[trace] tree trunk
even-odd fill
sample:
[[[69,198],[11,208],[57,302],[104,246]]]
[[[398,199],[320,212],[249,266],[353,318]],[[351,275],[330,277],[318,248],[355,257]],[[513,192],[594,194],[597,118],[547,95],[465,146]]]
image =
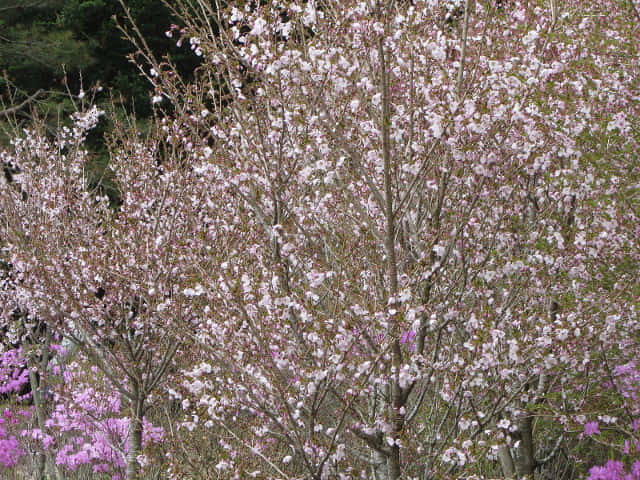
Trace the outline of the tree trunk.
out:
[[[389,418],[391,422],[392,430],[391,435],[394,442],[387,457],[387,480],[398,480],[401,475],[401,458],[399,441],[404,425],[403,417],[399,415],[399,409],[404,405],[402,391],[397,378],[402,361],[402,355],[399,343],[397,339],[399,334],[395,324],[397,320],[396,312],[398,289],[398,275],[397,260],[395,250],[395,217],[393,209],[393,192],[392,181],[393,177],[391,140],[390,135],[391,114],[390,109],[390,98],[385,48],[382,37],[378,44],[378,51],[380,59],[382,104],[382,115],[381,122],[384,186],[385,234],[385,250],[388,276],[389,280],[389,325],[388,330],[391,337],[395,337],[392,353],[392,366],[395,367],[395,372],[389,380],[389,390],[392,397],[388,399],[389,405]]]
[[[387,458],[382,452],[372,449],[371,454],[372,470],[372,478],[375,480],[387,480],[388,476],[387,471]]]
[[[371,476],[372,480],[388,480],[387,467],[387,456],[381,451],[375,448],[371,448],[370,456],[371,460]],[[379,390],[380,387],[374,385],[374,393],[370,399],[369,408],[369,418],[375,418],[380,415],[381,405],[384,404],[383,394]],[[384,442],[380,433],[380,443]]]
[[[29,368],[29,380],[30,382],[32,399],[36,416],[36,421],[39,429],[44,435],[44,415],[41,402],[40,393],[40,382],[35,371],[32,362],[28,362]],[[37,469],[35,473],[35,478],[38,480],[42,480],[45,478],[46,462],[46,458],[45,453],[42,451],[37,454]]]
[[[33,476],[34,480],[46,480],[45,470],[46,472],[46,457],[44,453],[41,452],[37,454],[36,469]]]
[[[525,413],[517,421],[518,430],[520,435],[520,442],[516,451],[516,458],[515,464],[519,479],[526,477],[532,479],[536,465],[534,454],[533,440],[532,435],[532,427],[533,417]]]
[[[27,361],[29,381],[31,389],[33,404],[36,415],[36,420],[38,428],[43,435],[45,434],[45,405],[46,399],[43,395],[42,382],[42,376],[38,376],[37,371],[41,371],[40,375],[44,375],[47,369],[49,362],[49,355],[52,336],[48,328],[43,346],[39,365],[35,364],[34,360],[31,356]],[[37,470],[34,477],[39,480],[43,480],[45,477],[51,480],[58,478],[57,472],[53,466],[53,462],[48,462],[48,456],[44,449],[37,454]]]
[[[401,408],[404,408],[404,395],[397,376],[401,365],[402,355],[399,342],[396,338],[393,345],[393,362],[395,370],[391,386],[391,402],[389,414],[392,428],[392,437],[396,442],[399,440],[404,428],[404,417],[400,413]],[[401,460],[400,447],[398,443],[394,443],[391,447],[388,462],[388,478],[391,480],[398,480],[401,476]]]
[[[137,457],[141,454],[142,446],[142,421],[143,405],[144,401],[136,385],[133,389],[134,395],[134,399],[131,403],[131,415],[129,427],[129,434],[127,459],[126,476],[126,480],[137,480],[140,470],[140,466]]]
[[[508,445],[502,445],[498,451],[498,457],[502,468],[503,474],[504,479],[511,479],[515,478],[515,466]]]

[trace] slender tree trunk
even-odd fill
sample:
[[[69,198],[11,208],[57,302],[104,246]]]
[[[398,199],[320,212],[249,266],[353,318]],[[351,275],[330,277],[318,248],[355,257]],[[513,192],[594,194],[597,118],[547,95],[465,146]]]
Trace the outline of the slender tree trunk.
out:
[[[41,432],[44,432],[44,416],[40,396],[39,381],[36,372],[34,371],[32,362],[28,362],[29,368],[29,378],[31,389],[32,399],[36,416],[36,421]],[[36,461],[37,468],[35,474],[35,478],[38,480],[44,480],[46,467],[46,455],[42,451],[37,454],[37,463]]]
[[[126,475],[126,480],[137,480],[140,470],[140,466],[137,457],[141,454],[142,446],[142,420],[144,400],[136,385],[132,390],[134,398],[131,403],[131,415],[129,427],[129,433]]]
[[[515,467],[519,478],[528,478],[533,479],[533,476],[536,465],[534,454],[532,431],[533,416],[524,413],[517,421],[518,430],[520,434],[520,442],[516,451]]]
[[[378,48],[380,59],[381,69],[382,111],[381,127],[383,148],[385,208],[386,225],[385,230],[385,251],[387,262],[387,271],[389,279],[389,307],[390,311],[389,332],[394,339],[392,349],[392,362],[395,372],[390,379],[389,417],[392,429],[391,436],[394,441],[387,458],[387,479],[392,480],[400,479],[401,472],[401,456],[398,441],[404,427],[404,419],[399,413],[404,401],[404,396],[397,377],[402,361],[402,355],[398,338],[398,330],[395,325],[398,289],[398,277],[397,260],[395,250],[395,235],[396,229],[393,208],[392,169],[390,130],[391,115],[387,66],[383,39],[380,39]]]
[[[391,384],[391,401],[389,414],[391,421],[393,438],[396,442],[391,447],[388,464],[388,478],[391,480],[396,480],[400,478],[401,474],[401,462],[400,447],[398,443],[404,427],[404,418],[400,413],[405,403],[403,391],[399,383],[398,374],[401,366],[402,358],[402,354],[399,341],[396,337],[393,344],[393,364],[395,368],[395,372]]]
[[[503,474],[504,479],[511,479],[515,478],[515,466],[510,451],[509,447],[506,445],[502,445],[498,451],[498,457],[502,468]]]
[[[36,462],[36,468],[33,476],[34,480],[46,480],[46,457],[43,452],[39,452],[36,456],[37,457]]]
[[[46,419],[45,406],[46,398],[44,398],[42,386],[43,379],[37,375],[38,370],[42,376],[46,372],[49,361],[49,356],[51,341],[51,333],[48,328],[44,343],[41,347],[42,351],[39,365],[37,365],[31,357],[27,362],[32,397],[38,428],[44,435],[45,431],[45,425]],[[48,460],[46,452],[43,450],[37,454],[37,470],[35,475],[35,479],[42,480],[46,477],[51,480],[58,478],[57,473],[52,464]]]
[[[376,449],[371,448],[371,455],[372,480],[385,480],[388,478],[387,471],[387,459],[384,453]],[[374,394],[370,400],[369,409],[369,414],[370,418],[374,418],[380,415],[381,404],[382,406],[384,401],[378,386],[374,386]]]
[[[404,428],[404,417],[399,413],[406,402],[405,396],[398,379],[399,371],[403,360],[402,353],[398,337],[399,333],[396,323],[397,316],[396,312],[398,291],[398,268],[395,247],[396,221],[394,211],[394,203],[392,183],[393,175],[391,138],[390,131],[391,126],[390,91],[387,60],[383,37],[379,39],[378,46],[381,74],[382,113],[381,124],[384,185],[385,235],[385,251],[387,263],[387,272],[389,279],[389,297],[388,306],[390,310],[388,331],[393,340],[392,351],[392,363],[394,370],[389,382],[390,397],[388,414],[392,429],[391,436],[394,442],[387,457],[387,479],[392,480],[398,480],[401,475],[401,455],[399,443],[400,437]]]

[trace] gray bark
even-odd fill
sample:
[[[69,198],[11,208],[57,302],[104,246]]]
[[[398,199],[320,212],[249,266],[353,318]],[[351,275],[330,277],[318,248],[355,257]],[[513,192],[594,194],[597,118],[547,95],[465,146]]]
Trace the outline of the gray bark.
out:
[[[383,150],[384,196],[385,217],[386,221],[385,230],[385,249],[389,282],[390,309],[395,310],[398,291],[398,279],[397,260],[395,250],[395,235],[396,227],[393,209],[392,168],[390,129],[391,118],[390,107],[390,99],[386,58],[383,39],[380,39],[378,45],[381,67],[382,113],[381,123]],[[396,370],[389,383],[389,388],[391,395],[389,403],[389,416],[391,420],[392,432],[392,437],[394,441],[398,440],[404,427],[403,417],[398,414],[400,407],[404,406],[404,400],[397,376],[402,360],[402,356],[399,343],[396,338],[393,345],[392,356],[392,363]],[[387,461],[387,479],[392,480],[398,480],[401,475],[401,458],[399,445],[395,443],[391,446]],[[397,337],[396,320],[395,315],[390,320],[389,332],[392,336]]]
[[[504,479],[511,479],[515,478],[515,466],[510,451],[509,447],[506,445],[502,445],[498,451],[498,457],[502,468],[503,474]]]
[[[387,480],[388,476],[387,467],[387,456],[379,449],[371,448],[371,466],[372,480]],[[381,406],[384,402],[383,396],[376,385],[374,388],[374,393],[370,400],[369,407],[369,414],[370,418],[374,418],[380,415]],[[382,436],[380,433],[378,441],[381,447],[383,441]]]
[[[137,458],[141,453],[142,449],[142,427],[143,405],[144,401],[137,386],[135,386],[132,393],[134,398],[131,402],[131,415],[129,427],[128,451],[127,455],[126,480],[135,480],[139,478],[140,468]]]
[[[46,400],[43,396],[42,377],[38,378],[37,371],[39,370],[43,376],[46,371],[49,363],[49,354],[52,337],[49,328],[47,331],[44,343],[41,347],[42,349],[40,364],[36,365],[32,358],[28,359],[27,364],[29,371],[28,375],[32,393],[32,397],[38,429],[44,434],[45,430],[46,413],[44,404]],[[37,468],[35,474],[35,478],[39,480],[46,478],[53,480],[59,478],[57,470],[53,467],[53,463],[49,461],[47,453],[43,450],[37,454]]]
[[[532,430],[533,417],[525,413],[517,421],[518,431],[520,435],[520,442],[516,451],[515,466],[519,478],[527,477],[532,479],[536,465],[533,442]]]

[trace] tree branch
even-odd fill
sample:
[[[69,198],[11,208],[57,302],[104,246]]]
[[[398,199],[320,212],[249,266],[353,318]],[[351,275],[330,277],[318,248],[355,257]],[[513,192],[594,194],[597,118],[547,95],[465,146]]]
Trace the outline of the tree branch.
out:
[[[40,89],[19,104],[2,110],[0,110],[0,116],[7,117],[11,115],[19,112],[26,106],[32,102],[44,92]]]

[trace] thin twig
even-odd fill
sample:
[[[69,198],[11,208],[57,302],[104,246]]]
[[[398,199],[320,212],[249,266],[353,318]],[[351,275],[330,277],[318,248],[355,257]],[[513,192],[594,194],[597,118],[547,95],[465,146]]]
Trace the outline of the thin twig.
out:
[[[32,102],[38,97],[42,94],[43,90],[39,89],[36,92],[21,103],[12,107],[7,108],[3,110],[0,110],[0,116],[4,116],[7,117],[22,110],[26,106]]]

